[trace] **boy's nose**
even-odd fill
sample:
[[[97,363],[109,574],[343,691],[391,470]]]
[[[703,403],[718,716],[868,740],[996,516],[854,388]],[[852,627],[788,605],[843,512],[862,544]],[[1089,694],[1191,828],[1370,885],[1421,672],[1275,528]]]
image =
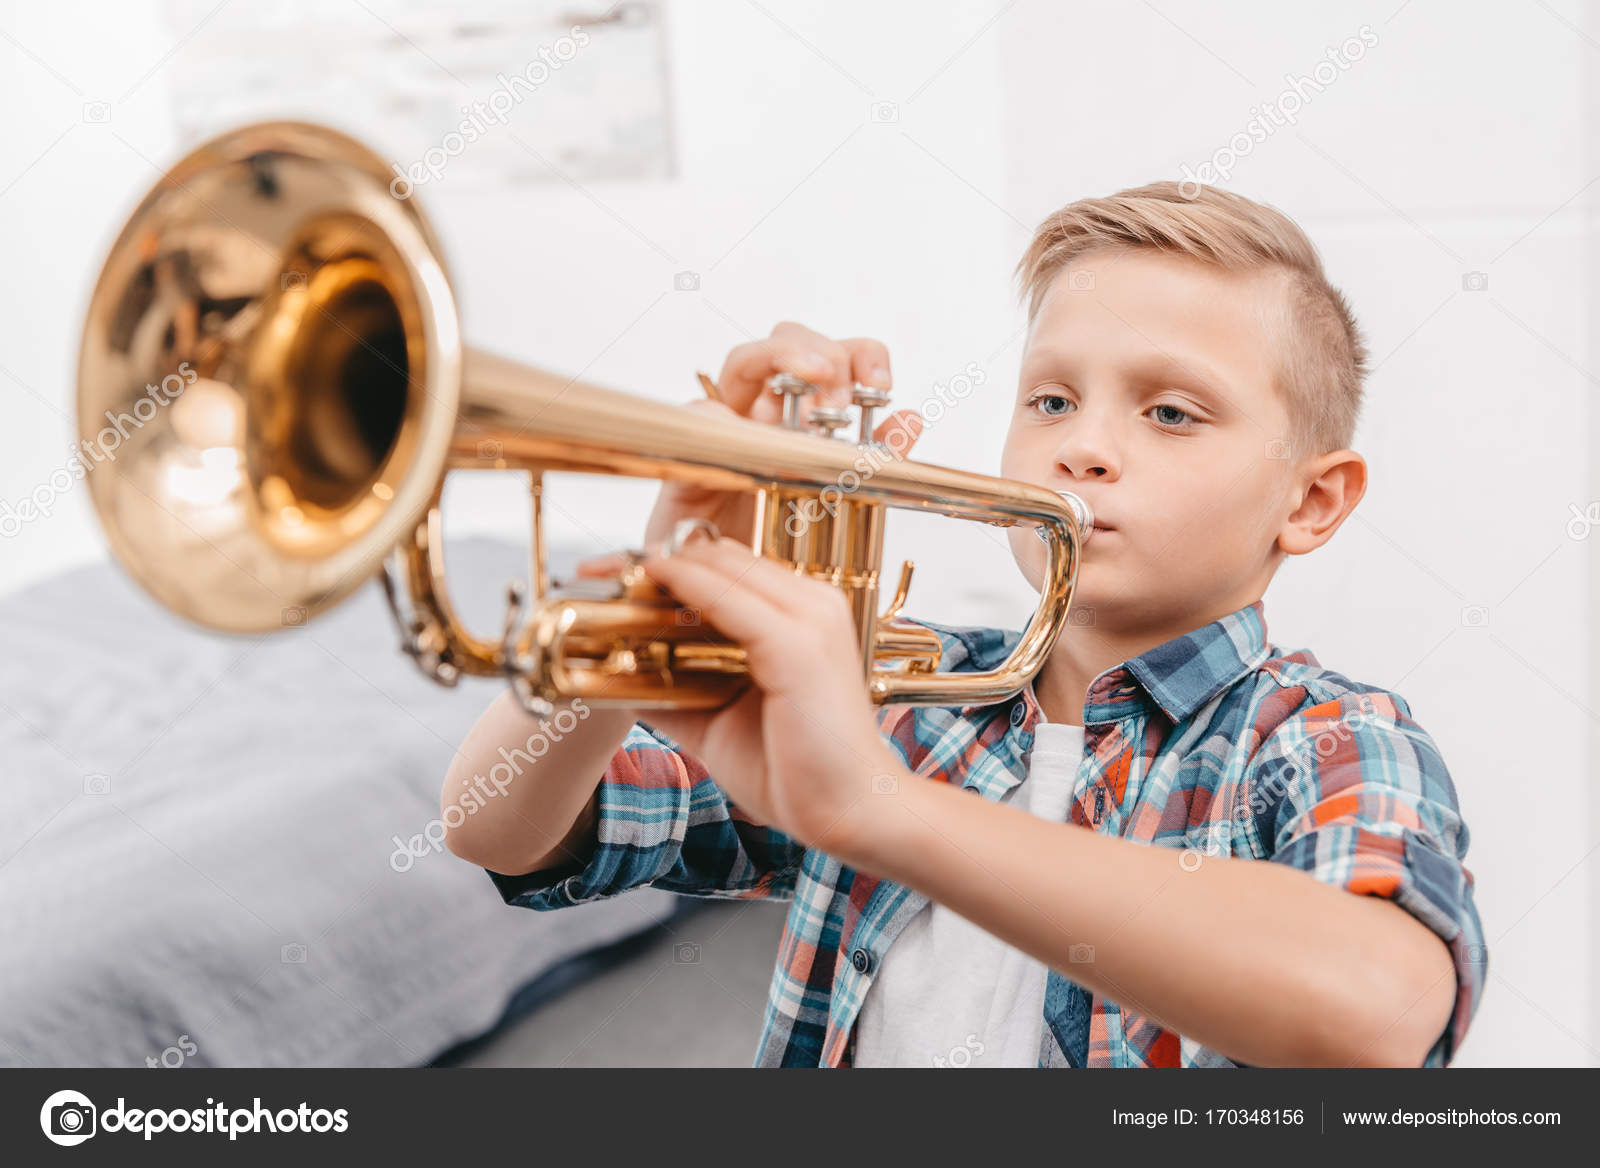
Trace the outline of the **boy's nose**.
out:
[[[1055,460],[1058,468],[1072,478],[1113,478],[1120,473],[1120,457],[1110,436],[1103,427],[1076,426],[1072,434],[1065,436],[1055,452]]]

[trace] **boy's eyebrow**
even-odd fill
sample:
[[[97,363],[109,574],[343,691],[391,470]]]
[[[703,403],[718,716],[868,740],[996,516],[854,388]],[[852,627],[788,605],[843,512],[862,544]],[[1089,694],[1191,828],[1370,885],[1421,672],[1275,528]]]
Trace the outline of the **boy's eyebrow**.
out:
[[[1214,399],[1217,404],[1231,406],[1235,395],[1225,388],[1229,382],[1203,361],[1193,357],[1182,359],[1161,350],[1152,350],[1148,356],[1134,364],[1133,371],[1140,379],[1151,381],[1169,380],[1182,383]],[[1045,345],[1031,347],[1023,359],[1021,369],[1024,393],[1028,392],[1027,382],[1031,375],[1039,375],[1068,359],[1071,350]]]
[[[1069,362],[1071,355],[1071,349],[1047,344],[1036,344],[1028,347],[1024,353],[1020,365],[1021,392],[1025,393],[1029,390],[1026,384],[1033,377],[1058,369]]]
[[[1169,380],[1183,383],[1215,399],[1218,404],[1231,405],[1233,395],[1224,388],[1228,383],[1205,363],[1193,358],[1181,360],[1169,354],[1159,353],[1137,367],[1140,376],[1150,380]]]

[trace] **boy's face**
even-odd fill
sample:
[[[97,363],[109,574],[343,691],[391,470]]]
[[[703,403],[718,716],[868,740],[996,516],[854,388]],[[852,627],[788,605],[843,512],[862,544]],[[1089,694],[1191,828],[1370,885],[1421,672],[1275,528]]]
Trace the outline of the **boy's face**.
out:
[[[1291,434],[1287,408],[1274,384],[1281,350],[1282,286],[1271,274],[1236,274],[1162,252],[1100,250],[1079,259],[1050,284],[1028,337],[1000,474],[1079,495],[1093,508],[1097,526],[1081,562],[1073,607],[1092,611],[1092,623],[1115,629],[1188,627],[1213,620],[1260,597],[1278,561],[1277,536],[1294,504],[1294,460],[1285,457]],[[1030,527],[1008,531],[1014,557],[1036,590],[1042,581],[1046,549]]]

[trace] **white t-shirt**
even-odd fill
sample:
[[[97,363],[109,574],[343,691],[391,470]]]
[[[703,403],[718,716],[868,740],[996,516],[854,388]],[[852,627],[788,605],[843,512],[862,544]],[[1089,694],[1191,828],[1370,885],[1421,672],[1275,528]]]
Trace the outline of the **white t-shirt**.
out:
[[[1043,1038],[1043,1015],[1048,967],[983,930],[944,905],[929,900],[884,952],[879,971],[864,997],[856,1024],[855,1067],[1036,1067]],[[1065,822],[1083,752],[1084,727],[1043,721],[1037,724],[1026,777],[1000,799],[1053,822]]]

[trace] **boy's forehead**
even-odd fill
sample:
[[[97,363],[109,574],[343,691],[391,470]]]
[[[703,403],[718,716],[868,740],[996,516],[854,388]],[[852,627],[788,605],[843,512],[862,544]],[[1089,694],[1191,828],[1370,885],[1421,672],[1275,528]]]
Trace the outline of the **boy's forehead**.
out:
[[[1282,342],[1283,298],[1281,280],[1266,272],[1235,272],[1179,256],[1143,250],[1090,253],[1054,275],[1026,336],[1024,362],[1030,354],[1046,360],[1059,353],[1093,354],[1143,362],[1155,357],[1207,367],[1231,383],[1270,385],[1275,379],[1276,355]]]

